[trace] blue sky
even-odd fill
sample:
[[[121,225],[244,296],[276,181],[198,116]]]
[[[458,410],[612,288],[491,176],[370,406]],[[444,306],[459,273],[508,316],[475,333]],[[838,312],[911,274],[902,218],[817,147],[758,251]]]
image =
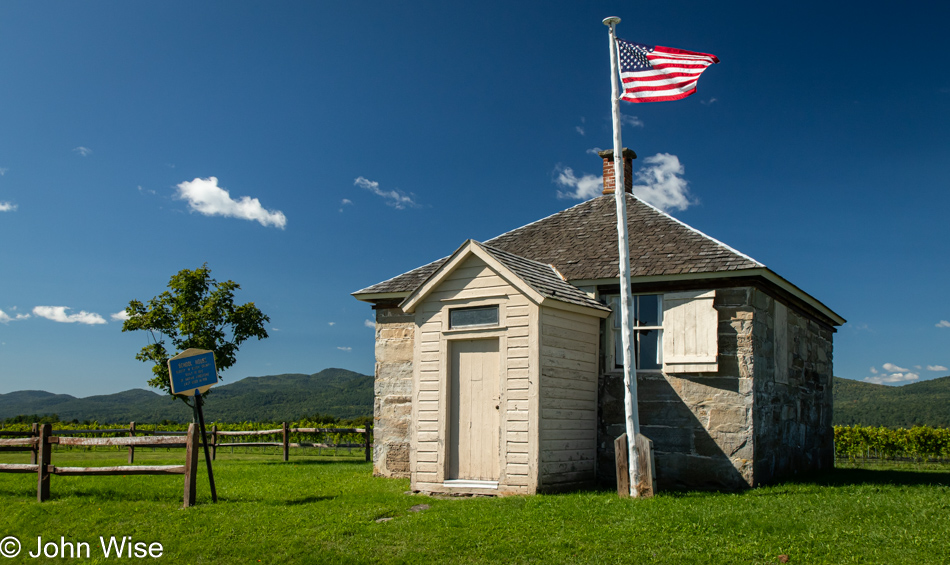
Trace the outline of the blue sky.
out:
[[[481,2],[455,5],[443,2],[170,2],[2,2],[0,16],[0,393],[33,388],[83,396],[144,387],[151,367],[134,359],[147,336],[120,332],[121,322],[111,318],[133,299],[146,300],[163,291],[172,273],[208,263],[217,279],[240,282],[239,302],[254,301],[271,319],[269,340],[247,342],[225,379],[343,367],[373,374],[372,310],[349,293],[453,252],[466,238],[484,240],[576,204],[600,173],[601,161],[590,149],[611,147],[607,15],[619,16],[618,36],[633,41],[713,53],[722,61],[704,72],[696,95],[678,102],[624,105],[624,144],[639,153],[640,186],[679,219],[759,260],[848,319],[835,337],[835,375],[899,384],[950,375],[950,311],[947,218],[950,202],[950,79],[945,64],[950,8],[925,2],[905,11],[871,3]]]

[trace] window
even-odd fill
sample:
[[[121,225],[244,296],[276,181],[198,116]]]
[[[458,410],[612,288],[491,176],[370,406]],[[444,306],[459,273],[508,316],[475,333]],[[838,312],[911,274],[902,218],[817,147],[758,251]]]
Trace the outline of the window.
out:
[[[631,295],[633,315],[633,332],[635,365],[637,370],[658,371],[662,369],[663,333],[663,296],[659,294]],[[606,297],[608,304],[613,311],[611,318],[612,329],[611,333],[614,368],[623,368],[622,340],[621,335],[622,321],[620,296],[612,295]]]
[[[449,310],[449,328],[453,329],[473,327],[496,326],[499,324],[498,308],[497,304],[490,306],[486,306],[462,308],[454,308]]]

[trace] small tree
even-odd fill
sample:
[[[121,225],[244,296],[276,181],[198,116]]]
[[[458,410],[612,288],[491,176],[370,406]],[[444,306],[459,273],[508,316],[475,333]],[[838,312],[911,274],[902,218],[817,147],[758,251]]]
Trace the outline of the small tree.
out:
[[[139,361],[155,363],[152,369],[154,375],[147,383],[152,387],[171,393],[167,362],[172,357],[189,348],[212,350],[215,355],[215,363],[219,373],[233,365],[240,345],[251,336],[260,339],[269,337],[263,325],[271,320],[251,302],[236,307],[233,293],[241,288],[238,284],[230,280],[220,283],[210,277],[211,271],[206,264],[195,270],[181,270],[171,278],[166,291],[148,301],[147,306],[138,300],[132,300],[126,310],[129,317],[123,324],[122,332],[144,330],[149,332],[150,342],[135,356]],[[165,338],[171,341],[172,353],[166,347]],[[187,397],[178,396],[191,407]]]

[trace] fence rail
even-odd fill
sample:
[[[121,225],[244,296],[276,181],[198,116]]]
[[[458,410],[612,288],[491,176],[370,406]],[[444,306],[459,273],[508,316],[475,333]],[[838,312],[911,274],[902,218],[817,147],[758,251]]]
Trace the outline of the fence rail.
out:
[[[216,458],[218,447],[283,447],[284,462],[290,460],[290,448],[315,448],[319,449],[354,448],[363,448],[366,461],[373,461],[373,443],[372,428],[293,428],[286,422],[281,422],[281,427],[267,430],[245,430],[241,431],[219,430],[217,424],[212,426],[208,445],[211,449],[212,459]],[[65,430],[55,430],[57,436],[48,436],[49,444],[71,447],[128,447],[128,464],[135,464],[135,447],[187,447],[190,432],[147,430],[136,428],[135,422],[130,422],[128,428]],[[36,465],[40,444],[40,424],[33,424],[33,429],[27,432],[0,430],[0,452],[13,451],[30,451],[30,465]],[[361,434],[363,442],[302,441],[290,442],[291,434],[317,435],[338,434]],[[281,435],[280,441],[220,441],[221,438],[233,438],[267,436]],[[32,471],[15,470],[9,465],[0,465],[0,472],[15,473],[24,473]],[[128,437],[76,437],[84,435],[112,435],[128,433]],[[195,445],[202,447],[203,443],[200,438]],[[62,474],[79,474],[66,471]]]
[[[312,428],[290,427],[287,422],[282,422],[282,428],[263,430],[231,431],[218,431],[216,425],[212,426],[212,438],[210,442],[212,449],[212,459],[215,459],[217,448],[222,447],[283,447],[283,461],[289,461],[289,448],[356,448],[360,447],[364,448],[366,462],[372,461],[372,429],[368,427],[364,428]],[[290,434],[360,434],[364,437],[361,443],[298,442],[290,442]],[[281,435],[281,441],[258,441],[246,442],[234,441],[220,442],[218,437],[235,437],[264,436],[268,435]]]
[[[54,435],[51,424],[33,425],[32,432],[8,432],[0,431],[0,435],[13,436],[28,433],[33,437],[19,437],[8,439],[0,439],[0,446],[7,450],[32,451],[31,464],[0,464],[0,473],[37,473],[37,501],[42,502],[49,499],[52,475],[67,476],[148,475],[165,475],[169,474],[184,475],[183,506],[187,507],[195,505],[196,482],[198,457],[196,448],[200,446],[197,429],[194,424],[190,424],[183,444],[180,436],[122,437],[73,437],[69,435]],[[131,449],[135,446],[178,446],[183,445],[186,449],[184,465],[137,465],[105,467],[91,467],[55,466],[52,462],[52,445],[93,447],[102,446],[127,446]],[[130,430],[67,430],[73,433],[124,433]]]

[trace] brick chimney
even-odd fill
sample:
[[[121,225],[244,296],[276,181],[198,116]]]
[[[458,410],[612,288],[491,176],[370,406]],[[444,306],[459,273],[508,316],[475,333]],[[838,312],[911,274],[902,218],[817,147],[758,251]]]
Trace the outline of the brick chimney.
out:
[[[603,158],[603,195],[614,194],[615,189],[614,153],[612,149],[598,152],[598,155]],[[632,160],[637,158],[634,151],[625,147],[622,151],[624,170],[624,180],[625,192],[632,193]]]

